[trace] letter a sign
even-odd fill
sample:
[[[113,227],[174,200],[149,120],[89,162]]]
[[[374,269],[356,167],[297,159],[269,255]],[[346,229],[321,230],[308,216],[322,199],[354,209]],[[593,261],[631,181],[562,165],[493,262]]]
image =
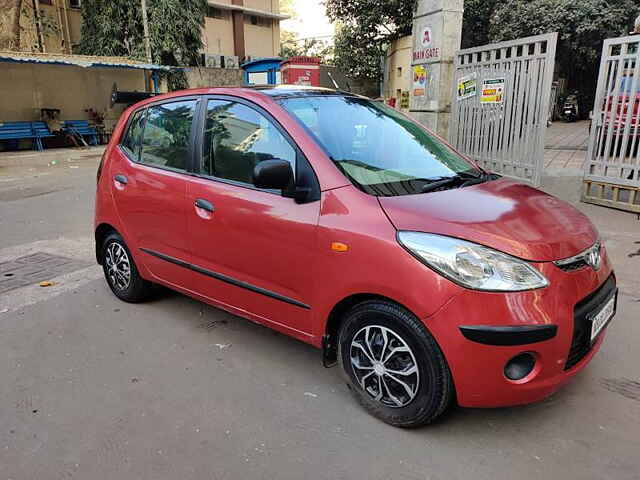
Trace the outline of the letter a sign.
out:
[[[422,34],[421,43],[423,47],[428,47],[431,45],[432,41],[432,33],[431,28],[427,27],[425,27],[422,32]]]

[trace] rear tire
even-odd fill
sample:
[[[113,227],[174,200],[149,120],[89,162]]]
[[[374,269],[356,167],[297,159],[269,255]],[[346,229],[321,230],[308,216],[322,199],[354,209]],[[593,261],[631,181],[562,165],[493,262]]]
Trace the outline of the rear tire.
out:
[[[121,236],[115,232],[111,232],[104,240],[101,251],[101,261],[106,281],[113,293],[120,299],[126,302],[133,303],[137,303],[145,300],[149,298],[152,292],[153,284],[140,276],[132,256],[126,244]]]
[[[435,340],[420,321],[404,308],[390,302],[373,300],[357,305],[347,313],[339,334],[339,360],[352,392],[358,401],[369,413],[383,421],[396,427],[415,428],[432,422],[444,413],[452,402],[455,396],[451,375],[446,361]]]

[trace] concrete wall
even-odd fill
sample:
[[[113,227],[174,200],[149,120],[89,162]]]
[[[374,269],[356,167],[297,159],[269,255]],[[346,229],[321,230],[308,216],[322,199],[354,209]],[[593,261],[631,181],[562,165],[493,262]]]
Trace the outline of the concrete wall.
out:
[[[70,39],[70,47],[79,43],[80,39],[82,19],[80,9],[69,8],[69,0],[53,0],[54,5],[40,4],[40,10],[43,15],[42,21],[43,29],[44,45],[47,53],[66,53],[70,51],[65,43]],[[21,17],[21,43],[20,48],[12,48],[12,50],[31,51],[39,51],[36,23],[31,1],[25,1]],[[11,36],[10,32],[13,15],[13,9],[0,11],[0,49],[6,49]],[[66,10],[62,7],[66,4]]]
[[[280,29],[279,20],[259,17],[259,25],[251,25],[251,14],[246,12],[244,20],[244,31],[245,55],[255,57],[273,57],[278,56],[280,48]],[[225,55],[236,55],[233,39],[233,31],[232,16],[229,10],[219,9],[223,18],[216,18],[206,17],[203,33],[204,49],[205,53]],[[274,13],[279,13],[279,0],[244,0],[244,6],[251,9]],[[218,3],[232,4],[231,0],[217,0]]]
[[[70,53],[68,42],[71,47],[80,43],[82,19],[81,10],[70,8],[68,0],[53,0],[54,5],[41,4],[41,10],[46,18],[43,23],[53,25],[56,29],[45,36],[45,48],[47,53]],[[280,29],[278,20],[260,17],[260,25],[251,25],[250,14],[246,14],[244,24],[245,46],[246,55],[256,57],[273,57],[279,55],[280,43]],[[221,10],[222,18],[205,17],[205,23],[202,34],[205,53],[225,55],[235,55],[231,10]],[[23,30],[20,51],[38,51],[38,43],[35,20],[31,9],[27,8],[21,20],[21,25]],[[279,13],[279,2],[275,0],[245,0],[245,6],[252,9],[275,13]],[[0,46],[10,40],[11,19],[13,15],[11,10],[0,15]],[[231,0],[217,0],[221,3],[232,4]],[[63,9],[63,2],[67,7]]]
[[[276,57],[279,53],[280,34],[279,23],[271,19],[261,19],[267,21],[272,25],[268,27],[259,25],[252,25],[249,20],[249,16],[245,16],[244,30],[246,55],[254,57]]]
[[[187,71],[187,80],[190,88],[222,86],[238,86],[243,84],[243,71],[240,69],[195,68]]]
[[[385,65],[384,94],[385,100],[396,98],[396,107],[400,108],[402,92],[410,92],[413,80],[411,63],[412,53],[412,36],[406,36],[392,42],[386,53]],[[408,108],[401,108],[408,111]]]
[[[221,10],[223,18],[219,19],[217,18],[205,17],[205,25],[203,33],[204,51],[205,53],[225,55],[234,55],[233,28],[231,18],[231,12],[227,10]]]
[[[379,89],[379,85],[377,82],[368,80],[363,81],[354,79],[347,76],[341,71],[334,66],[328,65],[320,65],[320,87],[335,89],[334,81],[338,84],[338,89],[373,98],[377,98],[380,94]]]
[[[276,13],[279,13],[279,0],[244,0],[244,6],[248,8]]]
[[[113,83],[116,82],[119,90],[136,91],[145,91],[144,72],[140,70],[105,68],[86,68],[67,66],[32,64],[15,64],[1,63],[2,74],[0,78],[0,121],[31,121],[40,120],[40,108],[61,108],[61,119],[88,119],[87,109],[91,108],[96,111],[105,114],[105,125],[108,130],[118,119],[124,108],[121,104],[111,109],[109,105]]]

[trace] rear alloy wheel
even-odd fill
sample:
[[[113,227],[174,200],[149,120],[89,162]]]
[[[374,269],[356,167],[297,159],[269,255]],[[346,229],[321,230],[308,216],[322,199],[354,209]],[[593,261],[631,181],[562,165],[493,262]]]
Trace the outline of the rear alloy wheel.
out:
[[[368,301],[357,306],[347,313],[340,334],[340,361],[351,388],[358,401],[373,415],[389,424],[400,427],[416,427],[432,422],[444,412],[454,399],[454,391],[450,373],[445,359],[437,344],[425,327],[414,315],[398,305],[383,301]]]
[[[103,244],[101,261],[106,281],[114,294],[123,301],[134,303],[142,301],[148,298],[152,291],[153,284],[143,279],[139,274],[134,261],[124,241],[120,235],[114,232],[107,236]]]

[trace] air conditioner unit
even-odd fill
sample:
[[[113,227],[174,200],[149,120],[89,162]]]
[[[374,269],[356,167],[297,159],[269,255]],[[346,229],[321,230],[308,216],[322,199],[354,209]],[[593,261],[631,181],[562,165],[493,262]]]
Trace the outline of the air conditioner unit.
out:
[[[238,69],[239,67],[239,60],[238,56],[225,56],[224,59],[224,68],[231,69]]]
[[[204,57],[204,63],[205,67],[210,68],[223,68],[223,56],[219,55],[211,54],[205,54]]]
[[[69,4],[71,8],[81,9],[81,0],[69,0]]]

